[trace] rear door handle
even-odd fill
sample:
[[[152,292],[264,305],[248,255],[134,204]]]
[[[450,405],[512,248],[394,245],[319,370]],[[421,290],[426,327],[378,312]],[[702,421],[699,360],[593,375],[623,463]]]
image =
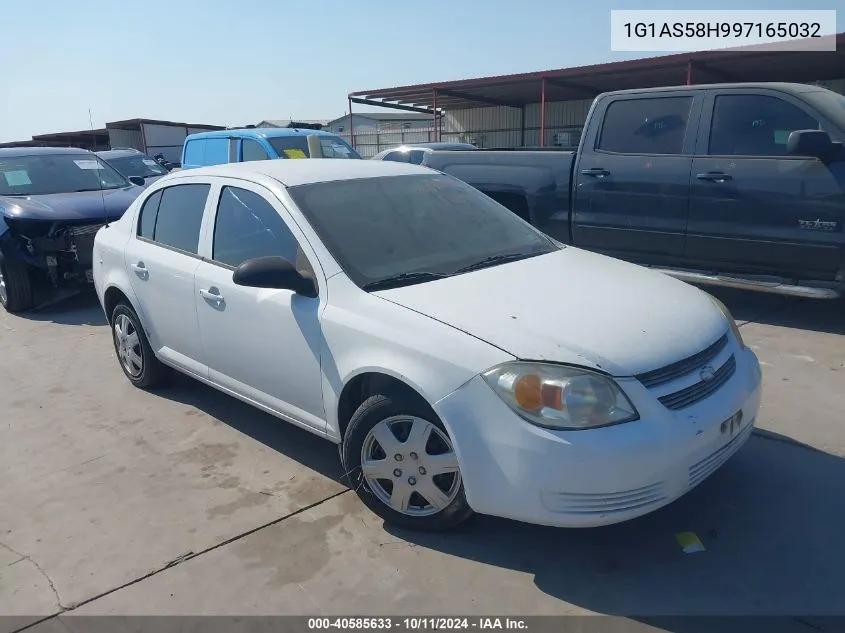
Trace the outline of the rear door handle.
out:
[[[582,169],[581,172],[582,175],[591,176],[601,178],[605,177],[610,175],[610,172],[604,168],[596,167],[597,168]]]
[[[131,265],[131,267],[138,277],[142,278],[146,278],[148,276],[149,272],[145,265],[143,261],[140,261],[136,264]]]
[[[696,179],[720,183],[727,181],[732,180],[732,176],[728,174],[721,172],[709,172],[705,173],[700,173],[696,175]]]
[[[208,289],[200,289],[199,293],[202,298],[208,301],[219,303],[223,301],[223,297],[216,288],[213,287]]]

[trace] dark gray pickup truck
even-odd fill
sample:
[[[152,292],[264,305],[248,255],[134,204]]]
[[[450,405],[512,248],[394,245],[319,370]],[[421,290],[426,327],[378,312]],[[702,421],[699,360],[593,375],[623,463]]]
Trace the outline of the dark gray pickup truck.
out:
[[[462,179],[495,199],[559,241],[663,270],[686,281],[817,298],[845,297],[845,96],[822,88],[800,84],[762,83],[707,85],[621,91],[599,95],[591,107],[577,152],[435,151],[428,154],[422,164]]]

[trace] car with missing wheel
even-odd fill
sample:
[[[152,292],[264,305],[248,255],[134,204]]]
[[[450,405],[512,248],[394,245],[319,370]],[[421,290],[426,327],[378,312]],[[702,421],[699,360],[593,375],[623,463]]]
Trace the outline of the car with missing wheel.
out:
[[[662,273],[558,243],[470,185],[427,168],[388,161],[317,160],[244,162],[171,173],[149,187],[122,218],[98,232],[94,248],[94,285],[110,325],[119,366],[136,387],[154,388],[174,369],[338,444],[345,473],[363,502],[386,521],[413,529],[440,530],[455,526],[476,512],[555,526],[590,527],[627,520],[664,506],[698,485],[748,440],[760,406],[760,366],[726,308],[707,293]]]

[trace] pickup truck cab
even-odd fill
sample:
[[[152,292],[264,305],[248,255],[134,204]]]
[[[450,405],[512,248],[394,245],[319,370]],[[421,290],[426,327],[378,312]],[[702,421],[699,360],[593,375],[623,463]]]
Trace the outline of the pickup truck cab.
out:
[[[558,240],[656,268],[686,281],[817,298],[835,298],[845,295],[845,96],[817,86],[781,83],[743,83],[639,89],[601,94],[591,106],[577,152],[430,152],[422,164],[465,180]]]
[[[247,128],[196,133],[186,137],[183,147],[181,168],[186,169],[230,163],[275,159],[304,158],[335,158],[362,159],[359,154],[339,136],[328,132],[287,128]]]

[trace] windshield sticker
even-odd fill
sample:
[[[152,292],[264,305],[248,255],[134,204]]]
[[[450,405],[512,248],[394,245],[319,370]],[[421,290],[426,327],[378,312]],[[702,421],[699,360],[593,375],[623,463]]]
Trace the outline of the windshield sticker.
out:
[[[32,183],[27,171],[25,170],[17,170],[13,171],[3,171],[7,184],[11,187],[31,185]]]
[[[143,164],[147,165],[148,166],[154,167],[159,166],[157,162],[151,159],[142,159]]]
[[[296,159],[304,159],[308,157],[303,150],[299,149],[285,149],[284,153],[287,158]]]
[[[81,169],[86,170],[96,170],[103,169],[99,162],[95,160],[86,159],[84,160],[76,160],[72,161]]]

